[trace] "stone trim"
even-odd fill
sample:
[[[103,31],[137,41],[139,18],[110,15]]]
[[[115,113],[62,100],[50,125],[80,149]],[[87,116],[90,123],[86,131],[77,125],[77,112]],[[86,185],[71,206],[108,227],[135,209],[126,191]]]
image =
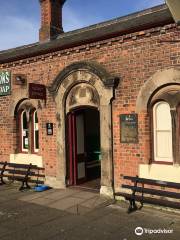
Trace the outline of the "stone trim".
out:
[[[171,69],[167,69],[160,71],[156,72],[152,77],[147,80],[140,90],[140,91],[137,98],[136,105],[136,112],[139,113],[145,111],[147,111],[149,101],[155,92],[156,91],[161,88],[167,86],[167,85],[176,84],[180,85],[180,69],[178,68],[169,68]]]
[[[99,77],[99,79],[103,82],[104,86],[109,87],[113,87],[117,86],[119,82],[119,78],[117,77],[112,77],[101,65],[96,62],[91,62],[86,61],[82,62],[77,62],[70,65],[60,72],[53,82],[49,88],[50,93],[54,93],[57,92],[64,79],[68,77],[68,75],[73,74],[73,72],[78,72],[76,71],[84,70],[90,72]]]
[[[66,185],[66,164],[67,160],[66,155],[66,131],[65,122],[66,118],[67,110],[70,109],[69,104],[69,94],[72,94],[72,91],[78,87],[88,87],[95,92],[97,97],[96,106],[98,108],[100,115],[100,137],[102,157],[101,174],[101,183],[102,187],[101,192],[105,195],[104,187],[111,190],[107,192],[112,192],[113,175],[112,168],[112,163],[113,159],[112,152],[112,133],[111,129],[112,127],[111,104],[111,100],[114,95],[114,91],[113,87],[106,87],[106,80],[105,76],[111,76],[105,70],[100,67],[98,72],[97,67],[93,70],[92,66],[98,66],[93,63],[89,65],[88,63],[77,63],[72,65],[71,65],[58,75],[62,77],[55,79],[55,87],[53,90],[55,91],[54,98],[56,105],[56,115],[59,116],[59,122],[57,132],[57,160],[57,178],[61,180],[61,185]],[[87,98],[87,102],[83,102],[83,105],[78,105],[79,107],[92,105],[90,101],[89,103],[89,98]],[[82,69],[82,66],[87,66],[87,69]],[[102,78],[101,80],[100,75]]]

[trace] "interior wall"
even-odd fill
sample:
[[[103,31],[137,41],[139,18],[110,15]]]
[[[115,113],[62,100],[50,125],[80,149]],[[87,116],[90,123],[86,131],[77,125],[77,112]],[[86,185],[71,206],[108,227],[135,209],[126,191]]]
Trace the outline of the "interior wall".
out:
[[[100,151],[100,124],[99,115],[99,111],[98,111],[94,109],[86,109],[84,112],[85,116],[85,120],[86,136],[86,150],[87,152]],[[87,159],[90,161],[91,159],[92,158]]]

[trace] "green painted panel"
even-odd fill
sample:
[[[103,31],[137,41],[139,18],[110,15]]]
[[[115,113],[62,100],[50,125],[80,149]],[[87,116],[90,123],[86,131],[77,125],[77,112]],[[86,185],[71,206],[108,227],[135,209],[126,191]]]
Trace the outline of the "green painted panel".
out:
[[[0,74],[0,96],[4,96],[12,94],[11,93],[11,73],[8,71],[1,71]]]

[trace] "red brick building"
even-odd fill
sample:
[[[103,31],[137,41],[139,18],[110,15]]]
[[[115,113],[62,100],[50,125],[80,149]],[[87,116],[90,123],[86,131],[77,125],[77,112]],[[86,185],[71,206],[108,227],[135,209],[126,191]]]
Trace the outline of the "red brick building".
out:
[[[1,139],[0,155],[2,161],[33,163],[45,167],[47,184],[58,188],[80,184],[96,178],[100,178],[100,190],[102,194],[111,194],[119,189],[123,175],[129,175],[171,181],[180,182],[180,41],[180,31],[166,5],[159,6],[113,20],[70,32],[64,33],[62,28],[61,13],[62,7],[65,1],[61,0],[52,1],[46,0],[41,0],[41,24],[39,42],[37,43],[0,52],[0,133]]]

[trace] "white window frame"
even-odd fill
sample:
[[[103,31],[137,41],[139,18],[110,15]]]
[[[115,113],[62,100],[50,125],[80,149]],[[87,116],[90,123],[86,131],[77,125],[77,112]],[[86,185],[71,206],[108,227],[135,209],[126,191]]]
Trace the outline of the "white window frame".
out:
[[[168,162],[172,163],[173,161],[173,149],[172,132],[172,120],[171,123],[171,129],[163,129],[165,130],[161,129],[162,130],[157,129],[157,118],[156,113],[157,107],[161,104],[165,104],[169,106],[169,110],[170,110],[170,106],[167,102],[163,101],[160,101],[156,103],[153,107],[153,128],[154,144],[154,161],[165,162],[169,163]],[[172,153],[170,157],[158,157],[157,154],[157,133],[158,131],[165,132],[169,132],[169,133],[171,136],[171,151]]]
[[[27,137],[28,141],[28,149],[26,148],[24,148],[24,131],[25,127],[24,129],[23,119],[23,115],[27,113],[25,111],[24,109],[21,113],[21,119],[20,117],[21,125],[21,134],[20,132],[21,136],[21,148],[22,152],[28,152],[29,150],[29,129],[26,129],[26,131],[28,134],[28,139]]]
[[[37,130],[39,135],[39,125],[38,127],[39,122],[38,120],[38,123],[35,123],[35,117],[37,113],[37,111],[36,109],[33,113],[33,150],[36,154],[37,152],[38,154],[39,148],[36,148],[36,132]],[[37,117],[38,119],[38,114]],[[39,137],[38,140],[39,142]]]

